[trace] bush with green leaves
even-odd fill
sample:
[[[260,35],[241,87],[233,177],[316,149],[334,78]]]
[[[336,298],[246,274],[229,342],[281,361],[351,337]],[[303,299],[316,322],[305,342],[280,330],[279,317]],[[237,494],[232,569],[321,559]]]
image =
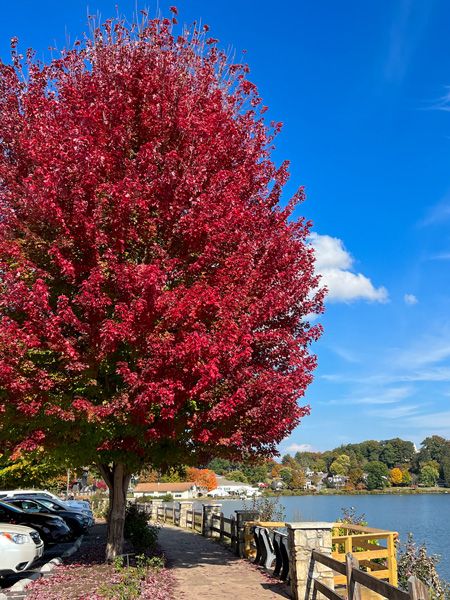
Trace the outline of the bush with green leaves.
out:
[[[126,514],[124,532],[124,536],[133,546],[136,552],[142,552],[147,554],[153,551],[156,546],[159,530],[158,526],[149,523],[147,514],[139,509],[135,504],[129,504],[126,510]]]
[[[149,574],[161,571],[164,567],[164,558],[158,556],[148,557],[143,554],[135,557],[132,565],[129,564],[125,565],[123,556],[117,556],[113,563],[115,575],[110,583],[103,586],[99,590],[103,597],[112,600],[137,600],[142,597],[142,588]]]

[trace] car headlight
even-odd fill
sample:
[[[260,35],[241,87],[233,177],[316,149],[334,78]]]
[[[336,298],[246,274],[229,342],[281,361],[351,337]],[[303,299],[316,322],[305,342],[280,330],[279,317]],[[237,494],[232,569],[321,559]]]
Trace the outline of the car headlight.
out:
[[[4,532],[3,531],[0,535],[4,536],[5,537],[11,541],[16,544],[23,544],[31,542],[31,538],[26,534],[15,534]]]
[[[77,519],[77,521],[84,522],[84,517],[81,515],[74,515],[75,519]]]

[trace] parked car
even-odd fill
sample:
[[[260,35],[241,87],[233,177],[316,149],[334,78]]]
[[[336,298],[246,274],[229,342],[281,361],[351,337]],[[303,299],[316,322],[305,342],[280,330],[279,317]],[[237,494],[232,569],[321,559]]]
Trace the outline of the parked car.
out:
[[[50,498],[59,499],[59,498],[47,490],[23,489],[17,489],[15,490],[0,490],[0,498],[6,497],[17,496],[15,495],[26,496],[43,495]]]
[[[21,572],[27,570],[36,560],[42,556],[44,549],[44,544],[37,531],[29,527],[4,523],[0,523],[0,574],[4,575]]]
[[[93,525],[95,521],[90,505],[88,502],[80,500],[74,500],[64,501],[57,497],[57,496],[46,490],[24,489],[26,490],[4,490],[0,491],[0,499],[2,500],[7,497],[10,498],[14,497],[29,498],[51,501],[58,505],[62,509],[66,509],[70,510],[74,508],[89,517],[89,526]]]
[[[15,506],[24,511],[30,513],[45,513],[62,517],[73,533],[74,537],[78,537],[87,531],[89,526],[89,521],[88,517],[74,510],[65,510],[55,505],[52,501],[44,500],[41,501],[35,498],[8,497],[2,499],[2,501]]]
[[[32,499],[38,500],[50,508],[57,511],[66,510],[75,511],[81,514],[86,517],[88,527],[92,526],[95,522],[93,514],[91,508],[87,509],[82,505],[78,506],[74,506],[70,505],[67,501],[56,499],[50,499],[46,497],[37,495],[32,497]]]
[[[1,501],[0,502],[0,523],[8,523],[27,526],[36,530],[46,545],[49,545],[65,541],[71,537],[71,531],[69,527],[61,517],[52,515],[47,513],[28,513],[16,507]]]

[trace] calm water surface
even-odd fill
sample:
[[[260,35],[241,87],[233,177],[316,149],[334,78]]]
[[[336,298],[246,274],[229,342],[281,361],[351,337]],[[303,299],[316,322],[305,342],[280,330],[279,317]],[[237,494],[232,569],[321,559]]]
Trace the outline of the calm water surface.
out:
[[[364,513],[370,527],[399,531],[401,541],[406,541],[408,533],[412,532],[417,543],[425,542],[430,553],[442,555],[438,569],[441,576],[450,582],[450,493],[448,494],[389,495],[345,496],[319,496],[281,497],[279,502],[283,505],[286,521],[337,521],[342,514],[341,508],[354,507],[357,514]],[[225,516],[232,515],[234,510],[242,508],[242,500],[220,500]]]

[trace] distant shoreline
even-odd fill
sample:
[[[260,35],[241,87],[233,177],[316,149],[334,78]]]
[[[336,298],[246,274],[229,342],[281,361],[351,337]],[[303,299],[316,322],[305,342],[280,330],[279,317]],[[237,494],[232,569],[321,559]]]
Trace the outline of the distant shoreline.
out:
[[[299,490],[281,490],[276,492],[271,490],[265,490],[260,498],[263,497],[273,498],[295,496],[347,496],[352,495],[356,496],[375,495],[412,495],[435,494],[450,494],[450,488],[387,488],[383,490],[344,490],[328,489],[318,492],[314,492]],[[225,497],[214,497],[213,500],[251,500],[252,497],[227,496]],[[197,499],[200,500],[211,500],[209,496],[204,496]]]
[[[270,492],[264,492],[264,496],[270,497],[285,496],[311,496],[346,495],[353,495],[357,496],[362,495],[405,495],[428,494],[450,494],[450,488],[384,488],[386,489],[370,490],[345,490],[327,489],[319,492],[315,492],[291,490],[282,490],[279,492],[268,491]]]

